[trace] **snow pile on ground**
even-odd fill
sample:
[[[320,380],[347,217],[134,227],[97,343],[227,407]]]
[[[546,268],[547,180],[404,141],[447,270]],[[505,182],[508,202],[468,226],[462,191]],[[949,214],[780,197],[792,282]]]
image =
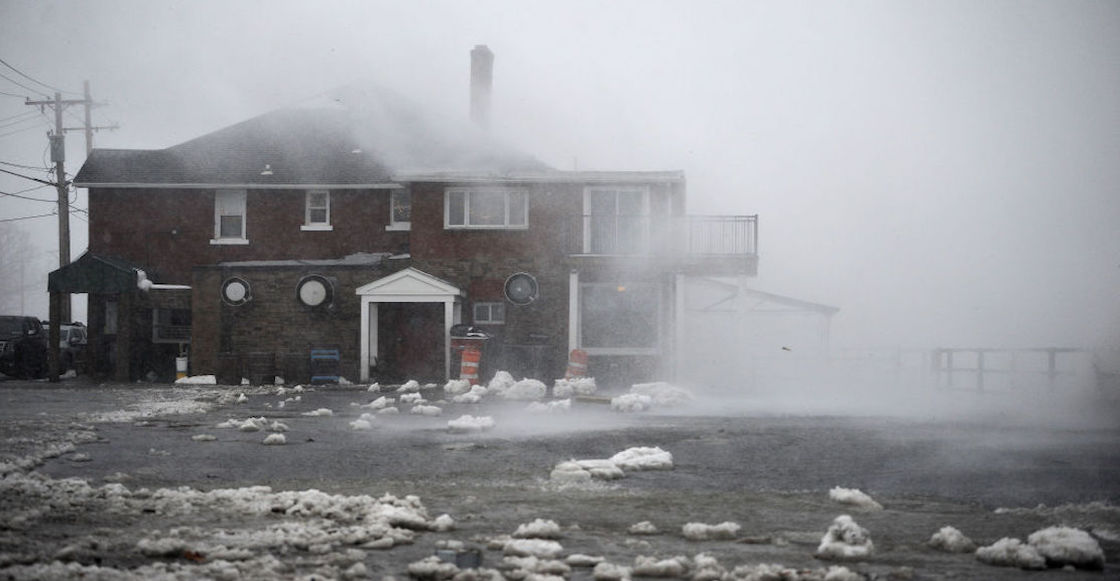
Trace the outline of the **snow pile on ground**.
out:
[[[468,392],[453,396],[452,398],[452,402],[466,404],[477,404],[487,395],[488,391],[486,387],[479,385],[473,385]]]
[[[359,418],[349,423],[350,427],[355,430],[371,430],[373,426],[373,422],[377,416],[370,413],[363,413]]]
[[[302,413],[302,415],[307,416],[316,417],[329,416],[333,416],[333,411],[327,408],[319,408],[312,411]]]
[[[203,414],[210,411],[215,407],[215,403],[195,400],[199,397],[205,397],[208,393],[200,391],[195,388],[178,388],[167,394],[159,394],[169,399],[143,401],[130,405],[128,409],[84,414],[79,414],[83,418],[93,422],[122,423],[171,415],[184,415]]]
[[[442,408],[431,405],[415,405],[410,409],[410,413],[414,415],[420,415],[432,417],[436,417],[442,415]]]
[[[251,417],[244,420],[239,420],[232,418],[216,425],[217,428],[235,428],[243,432],[251,432],[263,430],[267,427],[267,419],[264,417]]]
[[[616,454],[609,460],[624,470],[636,471],[643,470],[666,470],[674,468],[672,454],[658,447],[633,447]]]
[[[583,468],[575,461],[566,461],[556,465],[550,473],[550,480],[556,482],[571,483],[590,482],[593,477],[591,472]]]
[[[554,381],[552,396],[558,398],[569,398],[575,396],[582,396],[593,395],[597,390],[595,378],[591,377],[575,377],[571,378],[558,379]]]
[[[433,555],[409,564],[407,570],[409,576],[420,581],[441,581],[450,580],[456,577],[460,572],[460,568],[453,563],[446,562],[442,560],[437,556]]]
[[[381,391],[381,387],[380,384],[376,382],[368,386],[367,391],[373,393],[377,393]]]
[[[1064,526],[1053,526],[1032,533],[1025,544],[1018,539],[1005,537],[988,546],[982,547],[976,550],[977,559],[989,565],[1018,567],[1024,569],[1042,569],[1048,566],[1059,567],[1070,566],[1081,569],[1100,570],[1104,565],[1104,554],[1098,542],[1085,531],[1076,528]]]
[[[529,538],[523,539],[513,539],[504,543],[503,550],[504,554],[522,557],[533,556],[540,558],[554,559],[560,555],[563,551],[563,547],[559,542],[552,540]]]
[[[997,566],[1018,567],[1024,569],[1044,569],[1046,565],[1045,558],[1041,556],[1035,548],[1015,538],[1004,537],[991,545],[978,548],[975,553],[978,560],[986,564]]]
[[[882,510],[882,505],[871,498],[870,496],[858,489],[852,489],[840,487],[835,487],[829,490],[829,499],[842,504],[850,505],[869,510]]]
[[[544,398],[547,392],[547,386],[542,382],[535,379],[523,379],[510,386],[501,394],[505,399],[518,400],[539,400]]]
[[[731,578],[740,581],[865,581],[866,577],[843,566],[832,565],[828,569],[804,570],[799,570],[782,566],[778,564],[759,564],[752,566],[746,565],[735,567],[730,574]]]
[[[530,403],[526,410],[527,412],[537,414],[565,413],[571,410],[571,399],[564,399],[546,402],[539,402],[535,401]]]
[[[59,562],[13,567],[14,560],[0,564],[6,578],[78,579],[211,579],[351,578],[343,573],[366,560],[366,549],[386,549],[413,542],[417,531],[449,530],[454,521],[445,515],[432,520],[418,497],[332,495],[316,490],[275,492],[267,486],[202,491],[187,487],[132,491],[117,482],[94,488],[82,479],[55,480],[37,473],[12,473],[0,480],[0,493],[6,498],[19,498],[22,505],[65,506],[69,510],[151,516],[160,522],[183,521],[182,516],[190,515],[192,524],[222,519],[220,529],[194,524],[163,530],[147,528],[133,542],[134,550],[115,544],[115,549],[125,551],[124,559],[142,557],[153,560],[125,570]],[[319,556],[308,561],[279,560],[294,549]],[[71,560],[63,555],[84,549],[79,540],[58,552],[59,558]],[[33,526],[41,516],[27,516],[23,522],[9,521],[8,526]]]
[[[932,535],[929,541],[929,545],[936,549],[952,553],[973,553],[976,549],[976,544],[959,530],[951,526],[944,526],[936,533]]]
[[[561,537],[561,530],[558,524],[554,520],[538,518],[531,522],[519,525],[512,535],[515,538],[528,538],[551,539],[556,539]]]
[[[569,460],[557,464],[550,473],[550,479],[557,482],[573,483],[588,482],[594,479],[612,480],[624,477],[624,470],[638,471],[643,470],[672,469],[672,454],[657,447],[634,447],[618,453],[608,459]]]
[[[627,581],[631,579],[632,570],[628,567],[617,565],[607,562],[602,562],[595,565],[592,574],[593,578],[597,581]]]
[[[675,407],[687,404],[694,400],[695,398],[691,391],[681,387],[672,385],[664,382],[654,382],[652,383],[635,384],[631,387],[630,393],[649,396],[655,406],[664,407]]]
[[[282,445],[286,444],[286,437],[282,434],[274,433],[269,435],[261,442],[265,445]]]
[[[420,404],[424,403],[424,399],[422,395],[418,392],[411,392],[407,393],[403,393],[399,398],[399,402],[402,404],[408,403],[415,404]]]
[[[420,387],[419,383],[415,380],[409,380],[400,386],[396,391],[399,393],[413,393],[419,391]]]
[[[646,577],[683,577],[689,570],[691,563],[687,557],[681,556],[660,560],[655,557],[640,555],[635,557],[634,564],[631,570],[631,575]]]
[[[480,432],[492,429],[495,425],[493,418],[489,416],[481,416],[477,417],[467,414],[448,422],[448,431],[461,433]]]
[[[1104,554],[1098,542],[1085,531],[1070,527],[1056,526],[1040,530],[1033,533],[1028,537],[1028,543],[1037,550],[1040,555],[1045,558],[1049,565],[1060,567],[1070,565],[1080,569],[1102,569],[1104,565]]]
[[[502,559],[501,569],[506,570],[505,576],[494,581],[504,581],[504,579],[532,579],[536,581],[548,581],[564,579],[571,573],[571,566],[563,561],[552,559],[544,559],[533,556],[523,557],[507,556]]]
[[[489,392],[495,395],[500,396],[517,382],[508,371],[498,371],[486,386]]]
[[[735,538],[741,528],[739,524],[729,521],[714,525],[693,522],[687,523],[682,527],[682,533],[685,538],[691,541],[718,540],[730,540]]]
[[[610,402],[611,409],[616,411],[628,413],[648,411],[652,406],[652,397],[640,394],[629,393],[618,396],[612,398]]]
[[[391,406],[380,409],[375,412],[378,415],[396,415],[400,413],[399,408]]]
[[[459,379],[451,379],[442,387],[445,393],[452,396],[467,393],[472,387],[469,380]]]
[[[862,558],[870,556],[874,549],[874,545],[867,530],[860,526],[848,515],[839,515],[833,522],[823,537],[817,550],[816,557],[824,559],[841,559]]]
[[[197,376],[189,376],[176,379],[175,384],[180,385],[217,385],[216,375],[199,375]]]
[[[217,439],[215,436],[208,434],[199,434],[192,436],[192,441],[203,442],[214,441]]]
[[[392,405],[395,403],[395,399],[390,399],[385,396],[381,396],[376,399],[363,406],[362,407],[374,410],[378,410],[383,409]]]
[[[629,534],[636,535],[656,535],[660,532],[654,524],[649,521],[641,521],[630,526],[628,529]]]
[[[605,561],[605,558],[600,556],[594,556],[581,553],[574,553],[565,557],[565,563],[573,567],[593,567]]]

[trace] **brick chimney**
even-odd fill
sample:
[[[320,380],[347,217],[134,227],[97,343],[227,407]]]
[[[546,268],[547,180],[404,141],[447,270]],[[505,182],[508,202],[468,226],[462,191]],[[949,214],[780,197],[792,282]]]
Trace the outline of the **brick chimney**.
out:
[[[487,128],[489,123],[492,79],[492,74],[494,55],[486,45],[476,45],[471,52],[470,118],[482,128]]]

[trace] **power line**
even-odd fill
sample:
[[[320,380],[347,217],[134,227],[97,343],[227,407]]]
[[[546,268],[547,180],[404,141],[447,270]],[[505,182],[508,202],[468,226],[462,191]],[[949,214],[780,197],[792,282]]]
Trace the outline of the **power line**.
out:
[[[2,59],[0,59],[0,63],[7,67],[21,76],[35,83],[52,90],[76,95],[77,93],[62,90],[37,80],[24,73]]]
[[[29,98],[25,95],[20,95],[3,91],[0,91],[0,95],[12,97],[16,98],[20,98],[24,99]]]
[[[36,115],[22,119],[16,120],[3,123],[0,123],[0,129],[11,127],[32,121],[41,121]]]
[[[49,203],[56,203],[58,200],[47,200],[35,198],[32,197],[19,195],[19,194],[0,191],[0,196],[7,196],[30,201]]]
[[[3,165],[25,169],[33,170],[50,171],[49,167],[40,166],[40,167],[26,165],[0,160],[0,165]]]
[[[0,134],[0,137],[4,137],[13,135],[24,132],[30,130],[40,128],[37,126],[32,126],[6,133]]]
[[[0,223],[27,220],[55,216],[56,214],[52,212],[52,213],[12,218],[0,219]]]
[[[0,168],[0,172],[5,173],[26,179],[39,183],[54,187],[59,185],[55,182],[51,182],[44,180],[28,176]]]
[[[38,91],[27,86],[7,76],[0,72],[0,77],[22,88],[44,97],[47,96],[42,91]]]
[[[0,122],[5,122],[9,120],[22,117],[26,117],[33,116],[37,114],[35,111],[24,111],[24,112],[6,117],[0,118]]]

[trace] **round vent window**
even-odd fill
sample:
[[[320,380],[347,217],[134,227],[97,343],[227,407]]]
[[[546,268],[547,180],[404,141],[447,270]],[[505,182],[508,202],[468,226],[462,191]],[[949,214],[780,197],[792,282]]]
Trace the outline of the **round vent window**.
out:
[[[517,273],[510,276],[506,281],[504,287],[504,292],[507,299],[515,304],[522,305],[526,305],[532,302],[538,297],[539,289],[537,281],[533,276],[526,273]]]
[[[297,298],[303,304],[309,307],[317,307],[330,304],[333,297],[333,285],[325,277],[318,275],[310,275],[301,279],[297,286]]]
[[[251,301],[251,288],[249,284],[246,280],[236,277],[230,277],[223,282],[221,289],[221,298],[224,303],[231,306],[239,306]]]

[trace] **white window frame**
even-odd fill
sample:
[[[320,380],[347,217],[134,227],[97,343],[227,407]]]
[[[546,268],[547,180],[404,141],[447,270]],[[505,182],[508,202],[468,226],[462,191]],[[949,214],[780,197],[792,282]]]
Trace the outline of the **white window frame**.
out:
[[[591,216],[591,199],[594,194],[604,192],[611,192],[615,194],[615,208],[614,217],[618,218],[618,194],[625,192],[642,194],[642,208],[640,216],[646,217],[642,232],[642,240],[638,241],[643,245],[648,245],[650,240],[649,223],[651,214],[650,187],[644,186],[619,185],[621,186],[588,186],[584,187],[583,204],[583,254],[592,254],[592,230],[590,226]],[[617,223],[615,229],[617,233]]]
[[[501,325],[505,324],[505,304],[499,301],[489,301],[485,302],[475,302],[472,307],[472,319],[474,324],[483,325]],[[486,307],[487,317],[482,319],[479,318],[479,307]],[[494,318],[496,309],[501,317]]]
[[[321,189],[314,189],[306,191],[305,202],[305,221],[301,228],[302,231],[332,231],[333,227],[331,223],[331,195],[329,190]],[[325,221],[317,222],[312,222],[312,210],[326,210]],[[312,202],[314,195],[323,194],[325,201],[325,208],[321,207],[313,207]]]
[[[665,297],[664,290],[660,284],[644,282],[639,283],[619,282],[578,282],[578,296],[577,308],[579,312],[578,341],[581,348],[591,355],[658,355],[662,354],[663,344],[662,335],[667,327],[664,319]],[[583,322],[588,313],[584,312],[582,301],[590,287],[607,287],[652,288],[656,290],[657,302],[655,309],[655,320],[656,328],[654,332],[655,344],[651,347],[601,347],[588,345],[584,335],[586,326]]]
[[[523,188],[493,187],[454,187],[445,189],[444,204],[444,229],[478,229],[501,230],[528,230],[529,198],[527,190]],[[483,193],[498,193],[504,195],[504,222],[500,224],[471,224],[470,201],[471,196]],[[460,194],[464,197],[463,212],[464,224],[451,224],[451,201],[454,196]],[[513,193],[522,196],[524,201],[520,224],[511,224],[510,200]]]
[[[214,200],[214,238],[209,242],[213,245],[241,245],[248,244],[247,233],[247,218],[246,203],[247,191],[243,189],[224,189],[215,191]],[[241,237],[221,237],[221,216],[240,214],[241,218]]]
[[[394,211],[395,199],[398,195],[407,195],[409,199],[410,215],[411,217],[411,191],[405,188],[391,190],[389,196],[389,224],[384,228],[388,231],[407,231],[411,230],[411,221],[399,221],[395,220],[395,215]]]

